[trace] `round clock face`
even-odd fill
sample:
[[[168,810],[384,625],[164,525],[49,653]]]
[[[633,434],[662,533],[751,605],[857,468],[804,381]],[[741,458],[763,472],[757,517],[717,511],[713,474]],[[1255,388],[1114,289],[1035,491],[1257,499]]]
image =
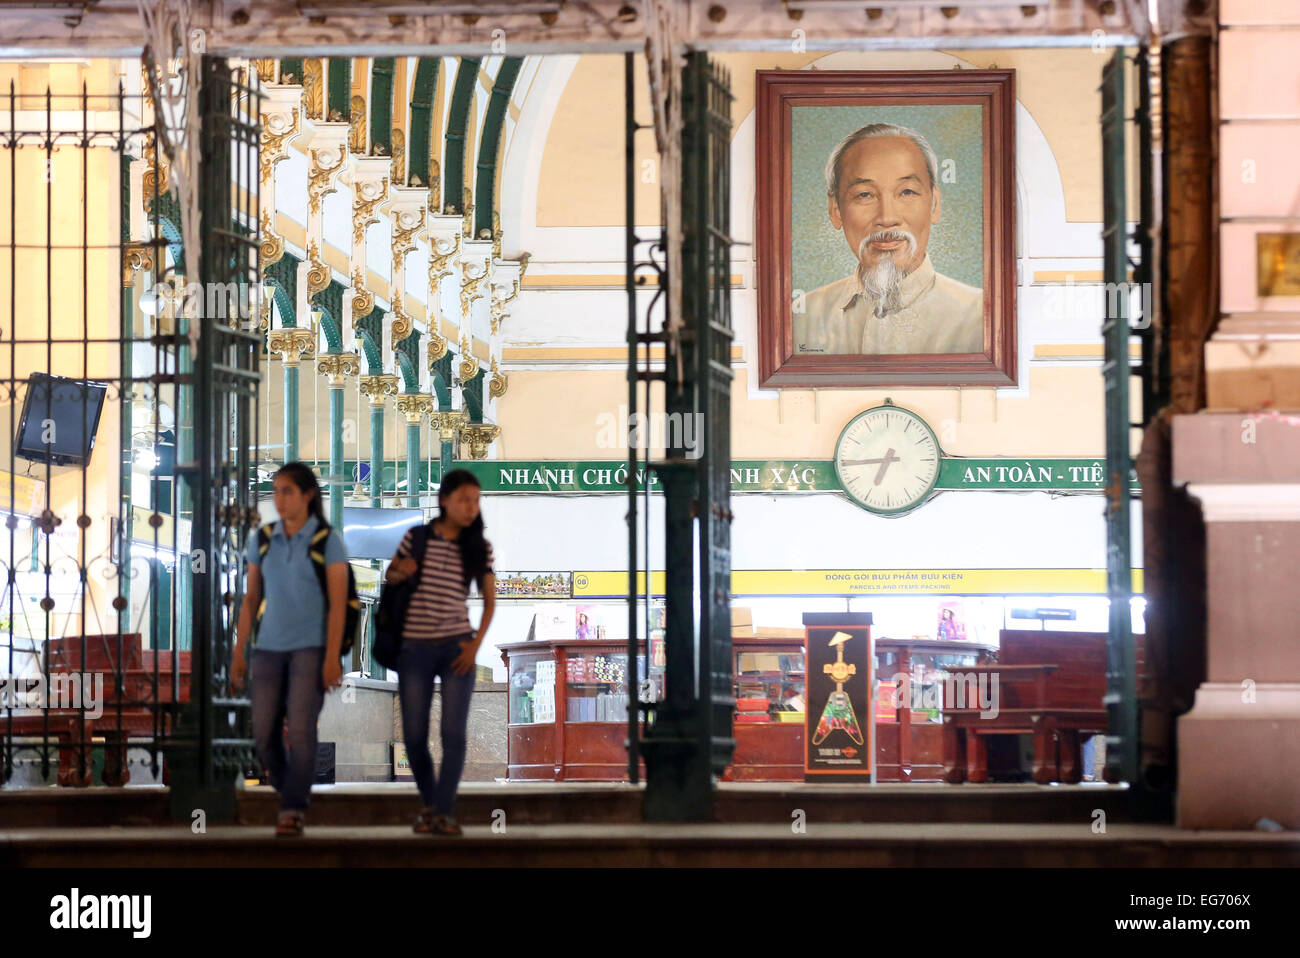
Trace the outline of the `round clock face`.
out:
[[[884,515],[897,515],[911,510],[925,500],[938,480],[941,453],[936,436],[926,423],[913,413],[892,405],[884,405],[861,412],[845,427],[836,445],[835,468],[842,487],[855,502],[867,510]]]

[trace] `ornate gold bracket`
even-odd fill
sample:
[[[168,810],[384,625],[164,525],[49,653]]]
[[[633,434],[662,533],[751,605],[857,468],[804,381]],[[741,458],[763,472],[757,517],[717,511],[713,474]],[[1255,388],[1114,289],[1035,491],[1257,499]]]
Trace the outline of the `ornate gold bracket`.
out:
[[[155,136],[151,133],[146,137],[144,153],[145,168],[142,179],[142,196],[146,211],[151,211],[155,197],[160,197],[166,194],[169,188],[169,170],[165,157],[158,154],[156,150]]]
[[[413,330],[413,320],[404,310],[402,297],[399,291],[393,290],[391,297],[391,311],[393,318],[391,328],[392,334],[391,339],[394,346],[409,337]]]
[[[486,459],[488,447],[500,434],[500,426],[488,424],[472,424],[464,427],[461,431],[462,440],[469,443],[471,458],[477,460]]]
[[[446,355],[449,344],[447,338],[431,329],[429,333],[429,341],[426,348],[427,364],[431,372],[436,362]]]
[[[323,62],[320,58],[304,59],[303,66],[304,71],[303,84],[303,99],[307,118],[319,120],[324,118],[324,89]]]
[[[460,344],[461,354],[461,360],[457,367],[459,378],[462,384],[472,381],[481,371],[477,360],[471,353],[471,340],[468,332],[462,331]]]
[[[473,197],[472,191],[469,187],[465,187],[463,191],[463,203],[461,212],[462,216],[462,231],[465,238],[473,239],[473,214],[475,210],[475,206],[472,201]]]
[[[285,238],[274,233],[273,226],[269,209],[263,208],[260,222],[261,240],[259,248],[259,268],[264,273],[267,268],[280,261],[283,256],[285,248]]]
[[[461,317],[461,326],[467,326],[470,316],[470,310],[473,302],[482,297],[480,289],[490,272],[489,264],[484,262],[482,270],[476,275],[471,275],[468,262],[462,260],[462,281],[460,293]]]
[[[405,172],[406,152],[404,132],[400,129],[392,129],[392,176],[395,183],[405,184],[406,178]]]
[[[488,381],[488,388],[490,397],[499,398],[504,396],[508,389],[508,375],[500,371],[499,365],[497,360],[494,357],[491,362],[491,375]]]
[[[360,391],[367,396],[372,407],[384,407],[387,396],[396,395],[398,391],[399,379],[396,374],[378,374],[362,376],[360,380]]]
[[[350,113],[348,143],[349,148],[353,154],[361,155],[366,152],[366,101],[364,97],[359,95],[352,95],[350,103]]]
[[[355,245],[363,242],[366,228],[370,225],[380,222],[380,218],[376,215],[377,208],[388,196],[389,179],[385,177],[381,181],[371,180],[363,180],[355,185],[353,205],[353,240]]]
[[[506,307],[517,298],[520,292],[520,283],[516,280],[513,284],[513,292],[503,297],[497,297],[496,292],[499,287],[494,286],[490,309],[490,322],[491,334],[494,336],[498,335],[506,314]]]
[[[309,357],[314,354],[316,343],[316,332],[313,328],[296,327],[275,330],[271,332],[268,344],[269,351],[281,355],[284,368],[292,368],[299,366],[301,357]]]
[[[415,247],[414,236],[424,225],[424,207],[413,210],[403,210],[393,215],[392,257],[394,270],[400,269],[404,259]]]
[[[346,158],[347,150],[346,142],[338,146],[336,159],[330,150],[310,150],[310,163],[308,189],[309,201],[309,212],[320,213],[323,196],[335,192],[336,186],[331,182],[336,174],[341,168]]]
[[[322,354],[319,358],[317,366],[318,373],[327,376],[331,388],[340,388],[344,385],[346,377],[360,375],[360,357],[355,353],[341,352]]]
[[[260,161],[260,182],[264,185],[270,183],[274,167],[279,162],[287,157],[287,143],[300,131],[300,117],[299,110],[295,108],[288,113],[261,113],[262,131]]]
[[[309,268],[307,272],[307,298],[309,302],[319,293],[328,287],[331,276],[330,268],[320,259],[320,252],[317,243],[311,242],[308,252]]]
[[[358,322],[366,317],[373,311],[375,303],[374,293],[366,289],[361,269],[358,265],[354,270],[351,278],[353,291],[351,303],[352,307],[352,319],[353,329],[356,330]]]

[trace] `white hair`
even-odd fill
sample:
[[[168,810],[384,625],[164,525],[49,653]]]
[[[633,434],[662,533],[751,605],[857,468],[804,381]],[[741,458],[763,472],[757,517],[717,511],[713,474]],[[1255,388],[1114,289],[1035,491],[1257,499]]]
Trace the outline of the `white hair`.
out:
[[[919,147],[925,161],[932,190],[937,182],[937,156],[927,140],[915,130],[888,123],[874,123],[865,126],[844,138],[833,151],[828,161],[825,171],[828,193],[838,200],[838,191],[843,155],[853,145],[863,139],[877,137],[903,137],[911,140]]]

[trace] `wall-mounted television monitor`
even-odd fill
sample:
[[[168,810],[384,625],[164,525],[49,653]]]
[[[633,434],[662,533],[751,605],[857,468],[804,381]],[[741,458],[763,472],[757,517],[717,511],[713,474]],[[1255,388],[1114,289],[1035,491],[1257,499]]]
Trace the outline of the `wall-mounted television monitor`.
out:
[[[29,378],[14,448],[14,456],[58,466],[87,464],[93,447],[107,388],[105,384],[36,373]]]
[[[343,512],[343,532],[349,558],[391,559],[405,534],[411,528],[424,522],[423,512],[419,509],[383,509],[352,507],[344,507]]]

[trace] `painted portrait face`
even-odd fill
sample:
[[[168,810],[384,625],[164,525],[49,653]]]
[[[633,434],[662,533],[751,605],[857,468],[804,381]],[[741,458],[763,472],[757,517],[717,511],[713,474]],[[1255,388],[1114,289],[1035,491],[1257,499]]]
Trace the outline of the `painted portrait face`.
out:
[[[829,198],[829,214],[833,226],[844,231],[846,243],[860,262],[860,272],[872,272],[886,259],[904,274],[911,273],[925,258],[931,227],[940,217],[940,192],[931,185],[924,154],[909,137],[865,137],[848,148],[843,154],[837,195]]]

